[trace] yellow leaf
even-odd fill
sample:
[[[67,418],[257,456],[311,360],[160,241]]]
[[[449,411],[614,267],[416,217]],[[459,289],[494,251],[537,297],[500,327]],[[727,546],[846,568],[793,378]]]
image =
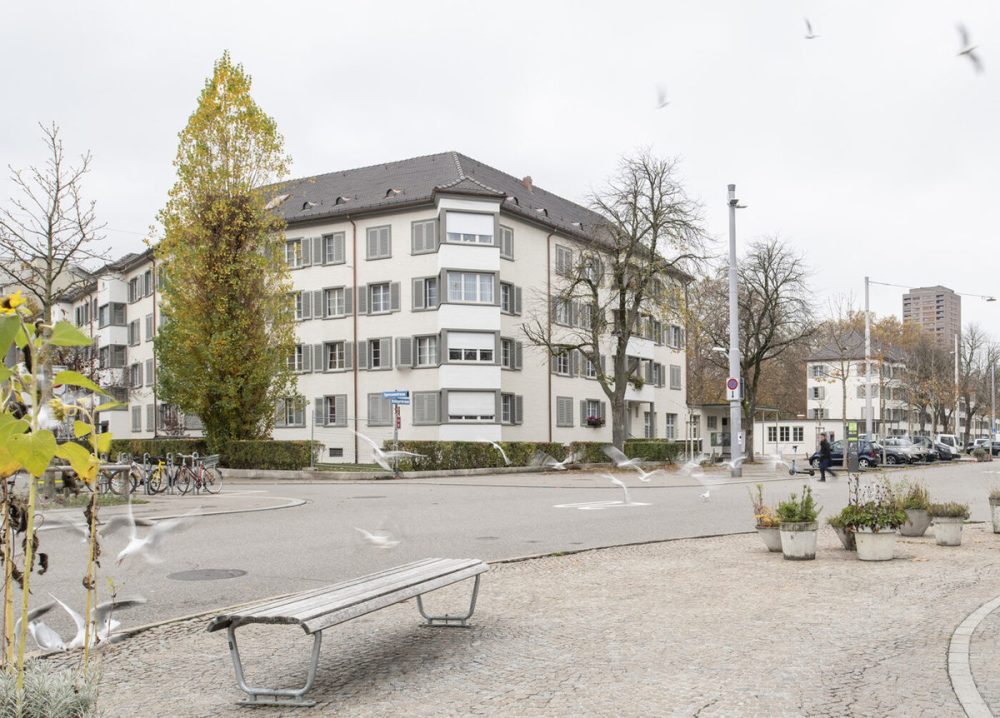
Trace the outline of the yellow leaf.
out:
[[[95,456],[80,445],[72,442],[67,442],[56,446],[55,455],[65,459],[70,462],[73,469],[82,480],[89,484],[93,483],[97,475],[99,464]]]
[[[92,429],[91,424],[77,420],[73,423],[74,429],[74,434],[76,438],[80,438],[86,436],[91,433]]]

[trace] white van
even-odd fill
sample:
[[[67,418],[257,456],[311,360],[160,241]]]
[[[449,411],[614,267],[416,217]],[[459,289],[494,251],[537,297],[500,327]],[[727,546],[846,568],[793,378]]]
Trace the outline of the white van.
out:
[[[959,440],[954,434],[938,434],[935,438],[935,442],[948,446],[951,451],[952,455],[956,458],[961,456],[961,445]]]

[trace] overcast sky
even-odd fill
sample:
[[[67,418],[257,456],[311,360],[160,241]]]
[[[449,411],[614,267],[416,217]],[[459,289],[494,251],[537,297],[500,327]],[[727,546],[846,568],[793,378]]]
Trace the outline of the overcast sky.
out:
[[[972,294],[1000,294],[997,223],[1000,154],[1000,1],[988,0],[938,2],[847,0],[804,2],[769,0],[618,2],[260,2],[259,1],[7,3],[0,36],[4,112],[0,112],[0,158],[18,168],[44,160],[37,122],[57,121],[70,155],[91,149],[95,168],[86,185],[116,252],[137,251],[172,182],[176,140],[215,61],[225,49],[253,75],[255,100],[277,121],[293,160],[293,176],[303,176],[454,149],[571,199],[583,202],[613,169],[619,156],[644,146],[678,159],[687,190],[705,206],[707,228],[723,251],[727,234],[726,185],[734,182],[747,208],[738,215],[738,242],[777,233],[799,248],[812,268],[818,302],[849,292],[863,300],[863,277],[909,286],[941,284]],[[1000,338],[1000,304],[965,297],[962,314]],[[958,22],[967,25],[986,70],[978,75],[959,50]],[[900,313],[902,289],[875,287],[871,305],[879,313]],[[665,85],[671,105],[655,110],[657,84]],[[804,39],[806,15],[820,38]],[[0,182],[0,202],[6,203],[12,188]]]

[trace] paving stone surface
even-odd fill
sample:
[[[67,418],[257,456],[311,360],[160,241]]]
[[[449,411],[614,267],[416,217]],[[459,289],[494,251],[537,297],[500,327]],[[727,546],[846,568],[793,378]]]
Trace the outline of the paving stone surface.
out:
[[[970,650],[970,665],[977,688],[991,710],[995,715],[1000,714],[1000,610],[995,610],[982,621],[972,635]]]
[[[963,717],[946,672],[951,631],[973,610],[1000,593],[1000,537],[971,524],[960,548],[937,547],[931,537],[898,540],[895,561],[865,564],[841,549],[831,530],[822,529],[817,561],[793,562],[767,552],[756,534],[689,540],[602,550],[493,566],[484,578],[472,629],[420,628],[414,602],[395,606],[326,631],[312,708],[257,708],[252,715],[309,717],[314,716],[862,716]],[[157,627],[116,646],[102,658],[101,705],[107,716],[244,716],[250,711],[241,706],[223,633],[205,633],[205,619]],[[311,639],[295,627],[249,626],[238,631],[250,683],[291,686],[302,683]],[[991,646],[973,657],[977,678],[989,687],[993,707],[1000,706],[996,636],[1000,623],[991,616],[974,643]],[[468,586],[452,586],[428,597],[429,610],[455,611],[468,599]]]

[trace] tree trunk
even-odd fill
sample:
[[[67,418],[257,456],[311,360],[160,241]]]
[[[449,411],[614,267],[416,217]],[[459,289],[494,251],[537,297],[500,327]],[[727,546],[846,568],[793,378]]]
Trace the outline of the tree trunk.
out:
[[[627,404],[623,395],[620,397],[616,396],[611,399],[612,409],[612,442],[617,449],[624,451],[625,429],[627,418]]]

